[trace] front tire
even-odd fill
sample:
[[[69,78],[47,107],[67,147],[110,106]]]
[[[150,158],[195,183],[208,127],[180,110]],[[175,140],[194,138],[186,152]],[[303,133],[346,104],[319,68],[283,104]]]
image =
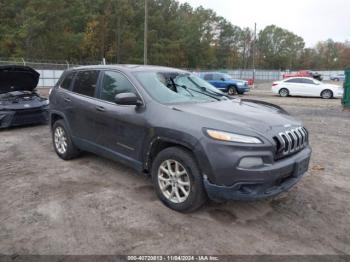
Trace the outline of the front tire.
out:
[[[157,155],[152,164],[152,169],[151,171],[153,184],[157,194],[162,203],[173,210],[180,212],[191,212],[201,207],[205,202],[207,198],[204,188],[202,175],[198,166],[192,154],[187,150],[177,147],[170,147],[162,151]]]
[[[321,93],[321,97],[324,99],[331,99],[333,96],[333,92],[331,90],[327,89],[325,91],[324,89]]]
[[[237,94],[237,89],[235,88],[237,87],[232,86],[228,87],[227,91],[228,95],[232,95],[232,96]]]
[[[78,156],[80,152],[78,148],[74,145],[70,136],[67,130],[68,130],[64,121],[62,120],[58,120],[53,124],[52,131],[52,138],[55,151],[57,154],[61,159],[66,160],[72,159]]]
[[[289,90],[285,88],[283,88],[279,90],[279,95],[282,97],[288,97],[289,95]]]

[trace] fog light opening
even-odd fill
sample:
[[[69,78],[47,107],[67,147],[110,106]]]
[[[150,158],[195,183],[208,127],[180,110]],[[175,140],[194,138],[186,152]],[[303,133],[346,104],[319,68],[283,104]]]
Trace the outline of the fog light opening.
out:
[[[263,159],[260,157],[245,157],[241,159],[239,165],[240,168],[250,168],[259,167],[264,165]]]

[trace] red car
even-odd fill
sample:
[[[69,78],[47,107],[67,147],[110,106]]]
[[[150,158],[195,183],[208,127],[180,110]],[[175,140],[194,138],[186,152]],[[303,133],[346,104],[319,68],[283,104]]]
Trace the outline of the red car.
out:
[[[322,81],[322,78],[320,74],[316,72],[314,72],[307,70],[296,71],[298,72],[287,73],[283,74],[283,79],[293,77],[310,77],[316,79],[320,81]]]

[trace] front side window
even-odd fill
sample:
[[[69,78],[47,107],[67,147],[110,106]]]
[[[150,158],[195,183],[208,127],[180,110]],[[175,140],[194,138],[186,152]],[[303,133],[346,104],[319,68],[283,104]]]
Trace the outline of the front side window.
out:
[[[78,71],[76,76],[75,79],[73,89],[72,91],[80,94],[88,96],[93,97],[95,93],[96,86],[100,71],[96,70],[90,70],[88,71]]]
[[[303,80],[302,78],[303,83],[308,84],[315,84],[313,80],[304,78]]]
[[[161,103],[167,104],[178,103],[205,102],[210,102],[222,100],[228,100],[225,94],[220,91],[204,80],[192,74],[174,71],[168,72],[146,71],[142,72],[135,72],[134,75],[147,92],[156,100]]]
[[[220,74],[214,74],[213,80],[219,81],[220,80],[224,79],[224,77]]]
[[[101,90],[100,97],[100,99],[105,100],[110,102],[114,102],[115,101],[115,97],[117,94],[124,93],[135,93],[137,96],[137,91],[127,78],[122,74],[118,72],[112,71],[106,71],[104,73]]]
[[[69,90],[71,86],[74,76],[75,72],[68,72],[64,78],[60,85],[60,87],[64,89],[68,89]]]

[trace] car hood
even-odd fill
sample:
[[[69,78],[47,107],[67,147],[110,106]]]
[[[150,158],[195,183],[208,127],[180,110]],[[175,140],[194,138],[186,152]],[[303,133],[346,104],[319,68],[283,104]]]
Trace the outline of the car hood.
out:
[[[16,91],[33,91],[37,85],[39,80],[40,74],[33,69],[29,67],[25,66],[11,65],[5,66],[0,66],[0,94]]]
[[[249,129],[259,133],[275,133],[276,130],[282,130],[292,126],[299,126],[303,124],[291,116],[283,109],[273,104],[255,100],[247,100],[235,99],[233,100],[207,103],[183,104],[174,106],[174,109],[214,120],[224,122],[232,125]]]

